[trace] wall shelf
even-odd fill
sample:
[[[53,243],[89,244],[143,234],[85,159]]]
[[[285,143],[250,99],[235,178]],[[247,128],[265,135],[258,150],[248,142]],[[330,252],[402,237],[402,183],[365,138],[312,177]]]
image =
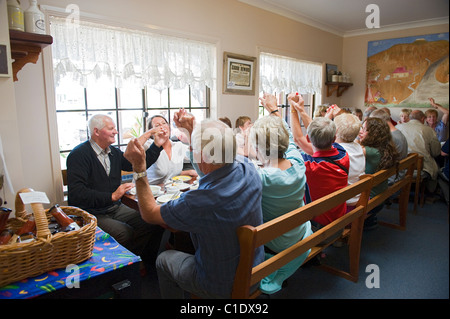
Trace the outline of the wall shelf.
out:
[[[325,82],[325,84],[327,87],[327,97],[330,97],[336,90],[337,94],[337,97],[340,97],[349,87],[353,86],[353,83],[345,82]]]
[[[13,61],[12,65],[13,71],[13,75],[14,81],[18,81],[17,74],[22,68],[25,64],[30,63],[36,63],[43,48],[53,43],[53,38],[49,35],[44,35],[25,32],[13,30],[10,30],[11,57]]]

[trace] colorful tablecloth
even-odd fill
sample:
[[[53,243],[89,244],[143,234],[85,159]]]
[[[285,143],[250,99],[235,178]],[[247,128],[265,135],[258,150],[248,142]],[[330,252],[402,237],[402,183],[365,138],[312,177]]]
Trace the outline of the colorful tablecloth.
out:
[[[78,279],[81,287],[83,281],[106,273],[140,261],[140,257],[135,255],[131,252],[122,246],[112,237],[97,227],[95,240],[92,257],[84,262],[77,265],[78,267],[67,268],[54,270],[35,277],[13,283],[0,288],[0,299],[22,299],[31,298],[63,288],[70,285],[76,286]]]

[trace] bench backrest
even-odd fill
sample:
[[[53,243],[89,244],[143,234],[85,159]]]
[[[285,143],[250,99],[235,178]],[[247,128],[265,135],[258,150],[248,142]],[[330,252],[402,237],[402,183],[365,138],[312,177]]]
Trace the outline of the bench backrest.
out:
[[[240,244],[240,261],[236,272],[232,294],[232,298],[250,298],[250,287],[257,283],[262,279],[310,249],[318,245],[352,223],[349,242],[354,244],[355,259],[359,265],[359,251],[362,233],[362,228],[370,191],[372,186],[372,178],[368,177],[355,183],[272,220],[257,227],[253,227],[248,225],[239,227],[237,233]],[[361,195],[355,209],[309,236],[271,258],[252,268],[256,248],[276,238],[290,230],[301,225],[319,215],[345,202],[360,193]],[[352,273],[357,275],[359,266],[353,266]]]
[[[399,204],[399,224],[395,224],[383,223],[384,225],[394,227],[394,228],[405,229],[406,225],[406,217],[407,213],[409,196],[414,170],[417,168],[419,157],[417,153],[412,153],[400,161],[397,166],[386,170],[381,170],[373,174],[368,175],[364,175],[360,178],[365,178],[369,176],[373,178],[373,187],[387,180],[389,177],[394,176],[400,171],[406,170],[406,174],[402,179],[398,180],[393,184],[388,186],[388,189],[370,199],[367,206],[367,211],[369,211],[385,202],[390,197],[394,194],[400,191]]]

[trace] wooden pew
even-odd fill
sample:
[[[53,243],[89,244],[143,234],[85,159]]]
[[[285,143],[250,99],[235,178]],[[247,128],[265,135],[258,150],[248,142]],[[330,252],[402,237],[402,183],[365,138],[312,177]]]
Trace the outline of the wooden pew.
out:
[[[250,295],[250,288],[264,278],[305,252],[312,249],[305,263],[318,254],[334,241],[323,244],[326,239],[333,237],[335,233],[340,232],[347,227],[349,252],[349,272],[323,265],[326,270],[355,282],[358,280],[361,239],[367,204],[373,180],[369,175],[357,182],[346,187],[261,225],[256,228],[248,225],[239,227],[237,233],[240,244],[240,261],[236,271],[232,294],[232,298],[255,298],[262,292],[258,290]],[[271,258],[252,268],[256,248],[274,239],[292,229],[306,222],[353,197],[357,194],[361,195],[355,209],[309,236]]]
[[[397,174],[398,171],[406,170],[406,173],[404,177],[388,187],[388,189],[380,194],[370,199],[367,206],[367,212],[371,211],[374,208],[383,203],[394,194],[400,191],[399,200],[399,223],[396,224],[379,221],[378,224],[402,230],[405,230],[406,226],[406,221],[409,197],[414,170],[418,167],[419,155],[415,153],[411,153],[407,157],[400,161],[397,167],[393,167],[387,170],[381,170],[373,174],[364,175],[360,178],[365,178],[369,176],[373,178],[373,187],[385,181],[390,177]]]

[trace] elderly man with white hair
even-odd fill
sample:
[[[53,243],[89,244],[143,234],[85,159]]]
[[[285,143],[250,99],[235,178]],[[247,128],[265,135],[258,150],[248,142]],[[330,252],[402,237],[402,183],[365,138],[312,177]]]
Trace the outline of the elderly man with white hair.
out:
[[[156,259],[164,229],[158,226],[150,225],[144,222],[137,211],[121,203],[122,196],[133,187],[133,183],[122,183],[121,171],[132,171],[132,165],[125,159],[121,150],[117,147],[112,146],[115,142],[118,133],[112,118],[104,114],[96,114],[90,118],[89,123],[90,139],[78,145],[72,150],[67,159],[68,197],[68,205],[79,207],[96,216],[99,227],[116,239],[119,243],[134,253],[140,255],[147,267],[153,267]],[[152,134],[156,135],[154,142],[147,151],[147,160],[144,166],[149,167],[157,160],[162,149],[159,136],[161,135],[160,127],[146,132],[136,140],[143,145]]]
[[[159,255],[156,263],[162,298],[183,298],[185,291],[202,298],[230,298],[236,269],[239,261],[240,251],[236,230],[239,226],[246,225],[256,226],[262,224],[261,197],[261,181],[253,164],[241,156],[236,156],[236,144],[232,129],[221,121],[205,120],[194,127],[194,118],[182,110],[175,114],[174,121],[179,128],[186,129],[190,137],[194,163],[200,176],[198,189],[182,193],[179,198],[160,205],[156,203],[147,180],[143,178],[136,180],[136,186],[142,218],[149,223],[163,225],[182,231],[189,232],[195,249],[195,255],[175,250],[167,250]],[[139,142],[130,141],[124,156],[133,164],[133,170],[138,173],[145,171],[145,152]],[[255,265],[263,261],[263,247],[258,247],[255,254]]]

